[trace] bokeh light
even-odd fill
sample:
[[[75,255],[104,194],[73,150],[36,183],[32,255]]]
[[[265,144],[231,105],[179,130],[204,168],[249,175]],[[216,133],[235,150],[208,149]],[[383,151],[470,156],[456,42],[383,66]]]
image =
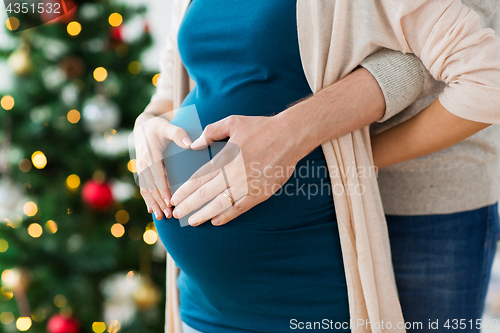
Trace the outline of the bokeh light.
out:
[[[157,86],[158,80],[160,76],[160,74],[157,74],[153,76],[152,81],[153,85],[156,86]]]
[[[138,285],[141,278],[141,274],[135,271],[129,271],[126,276],[127,283],[132,286],[136,286]]]
[[[93,73],[94,79],[99,82],[103,82],[107,78],[108,74],[106,69],[102,67],[99,67],[95,69]]]
[[[115,215],[115,219],[118,223],[125,224],[129,221],[130,217],[129,213],[127,211],[123,210],[119,210]]]
[[[148,230],[144,232],[143,237],[144,242],[150,245],[155,244],[157,240],[158,237],[156,232],[153,230]]]
[[[5,287],[1,287],[0,290],[0,298],[4,300],[10,300],[13,296],[13,292],[9,290]]]
[[[81,25],[79,22],[73,21],[74,22],[70,22],[67,26],[67,30],[68,34],[74,37],[75,36],[79,35],[82,29]]]
[[[128,68],[129,72],[135,75],[140,73],[142,69],[142,66],[140,62],[136,61],[132,61],[129,65]]]
[[[41,236],[43,232],[43,230],[40,224],[36,223],[33,223],[29,225],[27,229],[29,235],[34,238],[37,238]]]
[[[10,289],[13,289],[17,287],[21,280],[21,276],[19,271],[16,269],[7,269],[3,271],[1,276],[2,284],[6,287]]]
[[[54,297],[54,303],[57,307],[61,308],[67,305],[67,299],[64,295],[60,294],[59,294]]]
[[[121,326],[118,320],[113,320],[109,325],[108,323],[107,331],[110,333],[115,333],[119,331],[121,327]]]
[[[124,226],[120,223],[115,223],[111,228],[111,232],[114,237],[119,238],[123,236],[125,232],[125,230]]]
[[[4,95],[0,101],[0,104],[3,109],[7,110],[7,111],[12,109],[14,107],[15,103],[14,99],[13,97],[9,95]]]
[[[130,172],[137,172],[136,163],[136,159],[133,159],[128,162],[127,167]]]
[[[0,322],[5,325],[7,325],[11,324],[14,320],[14,316],[12,312],[2,312],[0,315]]]
[[[95,322],[92,324],[92,328],[93,332],[98,333],[102,333],[106,330],[106,326],[104,322]]]
[[[123,21],[122,15],[121,15],[118,13],[113,13],[109,16],[108,20],[109,24],[114,27],[117,27],[121,25]]]
[[[20,22],[18,18],[14,17],[9,17],[6,22],[6,25],[7,29],[13,31],[18,29],[20,24]]]
[[[45,228],[47,231],[48,232],[53,234],[57,232],[58,228],[58,227],[55,221],[51,220],[48,220],[45,224]]]
[[[19,317],[16,322],[16,326],[18,330],[22,331],[26,331],[31,327],[32,323],[32,321],[30,317]]]
[[[71,190],[73,190],[77,189],[80,185],[80,178],[76,174],[72,174],[67,177],[66,182],[67,187]]]
[[[3,239],[0,239],[0,252],[6,252],[9,246],[7,240]]]
[[[37,205],[33,202],[29,201],[31,202],[28,202],[24,205],[23,210],[24,214],[30,217],[35,216],[38,210],[38,209]]]
[[[37,151],[32,154],[31,159],[34,166],[38,169],[42,169],[46,166],[47,162],[47,159],[43,152],[39,151]]]
[[[31,316],[33,320],[37,322],[41,322],[44,321],[47,316],[47,312],[42,308],[38,308],[33,312]]]
[[[67,114],[67,118],[70,123],[74,124],[78,123],[81,118],[80,112],[76,110],[70,110]]]
[[[30,171],[32,167],[31,161],[30,160],[25,158],[26,159],[23,159],[19,162],[18,166],[21,171],[26,173]]]

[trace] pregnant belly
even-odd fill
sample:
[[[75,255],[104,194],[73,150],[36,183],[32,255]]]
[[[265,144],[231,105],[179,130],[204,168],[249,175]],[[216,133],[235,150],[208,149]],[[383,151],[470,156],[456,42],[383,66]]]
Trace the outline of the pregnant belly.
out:
[[[175,218],[154,221],[161,240],[181,271],[177,282],[179,289],[184,316],[211,317],[214,324],[223,322],[236,328],[240,324],[264,322],[261,318],[268,318],[268,322],[289,322],[291,313],[306,320],[329,318],[337,320],[348,320],[347,291],[338,231],[326,162],[322,149],[318,147],[298,163],[292,176],[279,191],[263,202],[223,226],[213,226],[209,221],[197,227],[183,226]],[[192,139],[197,138],[205,126],[237,112],[223,105],[245,106],[245,115],[262,115],[284,109],[284,104],[264,111],[260,106],[267,103],[256,102],[242,95],[229,97],[225,99],[204,99],[202,104],[195,88],[188,96],[182,106],[196,105],[196,116],[181,108],[171,123],[187,130]],[[202,310],[200,316],[185,308]],[[253,327],[254,331],[266,331],[262,328]]]
[[[197,227],[186,226],[182,227],[177,219],[155,221],[160,238],[167,250],[183,273],[183,283],[190,285],[186,289],[197,289],[210,306],[206,311],[214,310],[230,312],[245,303],[247,314],[253,308],[262,312],[258,315],[273,314],[274,318],[280,318],[279,309],[286,305],[287,313],[282,313],[283,321],[292,307],[298,314],[315,312],[319,317],[338,312],[338,304],[346,305],[345,279],[334,208],[329,185],[329,177],[324,177],[326,164],[321,148],[317,148],[297,164],[296,171],[283,188],[268,199],[225,225],[216,227],[207,222]],[[311,289],[319,291],[312,304],[310,300]]]

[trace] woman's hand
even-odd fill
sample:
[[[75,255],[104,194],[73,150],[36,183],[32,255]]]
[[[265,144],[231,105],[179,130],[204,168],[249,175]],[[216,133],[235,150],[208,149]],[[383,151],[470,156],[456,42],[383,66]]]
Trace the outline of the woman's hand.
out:
[[[162,113],[144,112],[137,118],[134,129],[134,141],[136,153],[136,166],[139,185],[141,189],[140,193],[145,201],[149,213],[154,212],[156,219],[162,219],[164,216],[168,218],[172,217],[172,210],[170,201],[171,195],[164,166],[163,153],[169,143],[173,140],[179,147],[188,149],[192,142],[183,129],[171,124],[168,120],[167,113]]]
[[[174,194],[171,201],[174,206],[173,217],[180,218],[197,209],[207,202],[212,201],[190,217],[188,221],[190,225],[196,226],[210,219],[214,225],[223,225],[260,203],[266,200],[283,186],[286,181],[290,178],[298,161],[308,153],[297,147],[297,138],[289,134],[285,123],[277,116],[269,117],[231,116],[207,126],[200,137],[190,147],[197,150],[205,147],[214,141],[230,138],[225,148],[210,162],[199,170],[184,184]],[[235,201],[232,205],[230,197]]]

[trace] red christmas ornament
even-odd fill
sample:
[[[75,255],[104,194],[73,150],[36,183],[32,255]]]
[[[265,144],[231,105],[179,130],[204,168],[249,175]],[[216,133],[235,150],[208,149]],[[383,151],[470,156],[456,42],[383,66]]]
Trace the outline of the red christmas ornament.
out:
[[[56,314],[50,318],[47,324],[47,333],[78,333],[80,330],[80,326],[76,318],[72,317],[65,317],[59,314]]]
[[[44,0],[44,8],[52,8],[52,11],[48,10],[44,10],[41,14],[41,20],[46,23],[57,23],[55,22],[67,23],[71,22],[75,18],[76,12],[76,4],[71,0]]]
[[[110,185],[106,182],[97,182],[93,180],[88,180],[85,184],[82,190],[82,199],[87,205],[96,210],[103,210],[110,207],[113,203],[113,197]]]
[[[111,39],[118,42],[122,42],[123,40],[122,27],[121,25],[117,27],[112,27],[110,30],[110,35]]]

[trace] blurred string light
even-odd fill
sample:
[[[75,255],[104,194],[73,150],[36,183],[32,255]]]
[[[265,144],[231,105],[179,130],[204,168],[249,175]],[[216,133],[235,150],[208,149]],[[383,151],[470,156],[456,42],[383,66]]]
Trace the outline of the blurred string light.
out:
[[[20,24],[20,22],[18,18],[14,17],[9,17],[6,21],[6,25],[7,29],[13,31],[18,29]]]
[[[57,232],[58,228],[57,223],[52,220],[48,220],[45,224],[45,228],[47,231],[48,232],[53,234]]]
[[[6,252],[9,246],[7,240],[4,239],[0,239],[0,251],[1,253]]]
[[[114,333],[118,332],[121,328],[121,326],[118,320],[113,320],[109,325],[108,323],[107,331],[110,333]]]
[[[13,289],[17,287],[19,284],[21,280],[21,275],[18,269],[7,269],[2,272],[1,277],[2,282],[3,286],[4,286],[9,289]]]
[[[80,112],[76,110],[70,110],[67,114],[67,119],[70,123],[74,124],[78,123],[81,118]]]
[[[128,65],[128,69],[130,73],[135,75],[140,73],[142,69],[142,65],[137,61],[133,61]]]
[[[43,230],[40,224],[36,223],[33,223],[29,225],[27,229],[29,235],[34,238],[37,238],[41,236],[43,232]]]
[[[43,152],[39,151],[37,151],[32,154],[31,159],[34,166],[38,169],[42,169],[46,166],[47,162],[47,159]]]
[[[95,322],[92,324],[92,328],[93,332],[98,333],[102,333],[106,330],[106,326],[104,322]]]
[[[126,276],[126,280],[129,285],[133,286],[137,286],[141,278],[141,274],[137,272],[133,271],[129,271]]]
[[[103,82],[107,78],[108,74],[106,69],[102,67],[99,67],[94,70],[93,75],[94,79],[99,82]]]
[[[10,300],[13,296],[13,292],[5,287],[1,287],[0,289],[0,293],[1,297],[5,300]]]
[[[108,20],[109,24],[114,27],[117,27],[121,25],[123,21],[122,15],[121,15],[118,13],[113,13],[109,16]]]
[[[4,95],[0,101],[0,104],[3,109],[7,110],[7,111],[12,109],[14,107],[15,103],[14,99],[13,97],[9,95]]]
[[[0,315],[0,322],[5,325],[7,325],[11,324],[14,320],[14,316],[12,312],[2,312]]]
[[[136,163],[136,159],[133,159],[128,162],[127,167],[130,172],[137,172]]]
[[[9,219],[5,218],[4,219],[8,226],[15,229],[21,226],[23,221],[23,218],[18,214],[13,214]]]
[[[160,74],[157,74],[153,76],[152,81],[153,84],[156,88],[158,81],[158,80],[160,76]]]
[[[67,304],[67,299],[64,295],[60,294],[59,294],[54,297],[54,303],[58,308],[62,308],[66,306]]]
[[[79,187],[81,182],[79,176],[75,174],[71,174],[73,175],[69,175],[66,180],[66,185],[70,190],[74,190],[78,188]]]
[[[108,129],[103,135],[103,136],[105,140],[108,144],[111,143],[114,137],[117,133],[116,129]]]
[[[129,213],[127,211],[123,210],[119,210],[115,215],[115,219],[118,223],[125,224],[129,221],[130,217]]]
[[[30,317],[19,317],[16,322],[16,326],[18,330],[22,331],[26,331],[31,327],[32,323],[32,322]]]
[[[44,321],[47,316],[47,315],[46,311],[42,308],[39,308],[32,313],[32,319],[37,322],[41,322]]]
[[[82,28],[80,23],[76,21],[71,21],[67,26],[67,30],[68,34],[74,37],[80,34]]]
[[[31,161],[30,160],[25,158],[26,159],[23,159],[19,162],[18,166],[21,171],[26,173],[30,171],[32,167]]]
[[[152,245],[156,243],[158,237],[156,232],[153,230],[148,230],[144,232],[143,237],[144,242],[149,245]]]
[[[123,236],[125,232],[125,229],[121,223],[115,223],[111,228],[111,232],[114,237],[119,238]]]
[[[31,217],[35,216],[38,210],[38,209],[37,205],[33,202],[29,201],[31,202],[27,202],[23,207],[23,210],[24,214],[30,217]]]

